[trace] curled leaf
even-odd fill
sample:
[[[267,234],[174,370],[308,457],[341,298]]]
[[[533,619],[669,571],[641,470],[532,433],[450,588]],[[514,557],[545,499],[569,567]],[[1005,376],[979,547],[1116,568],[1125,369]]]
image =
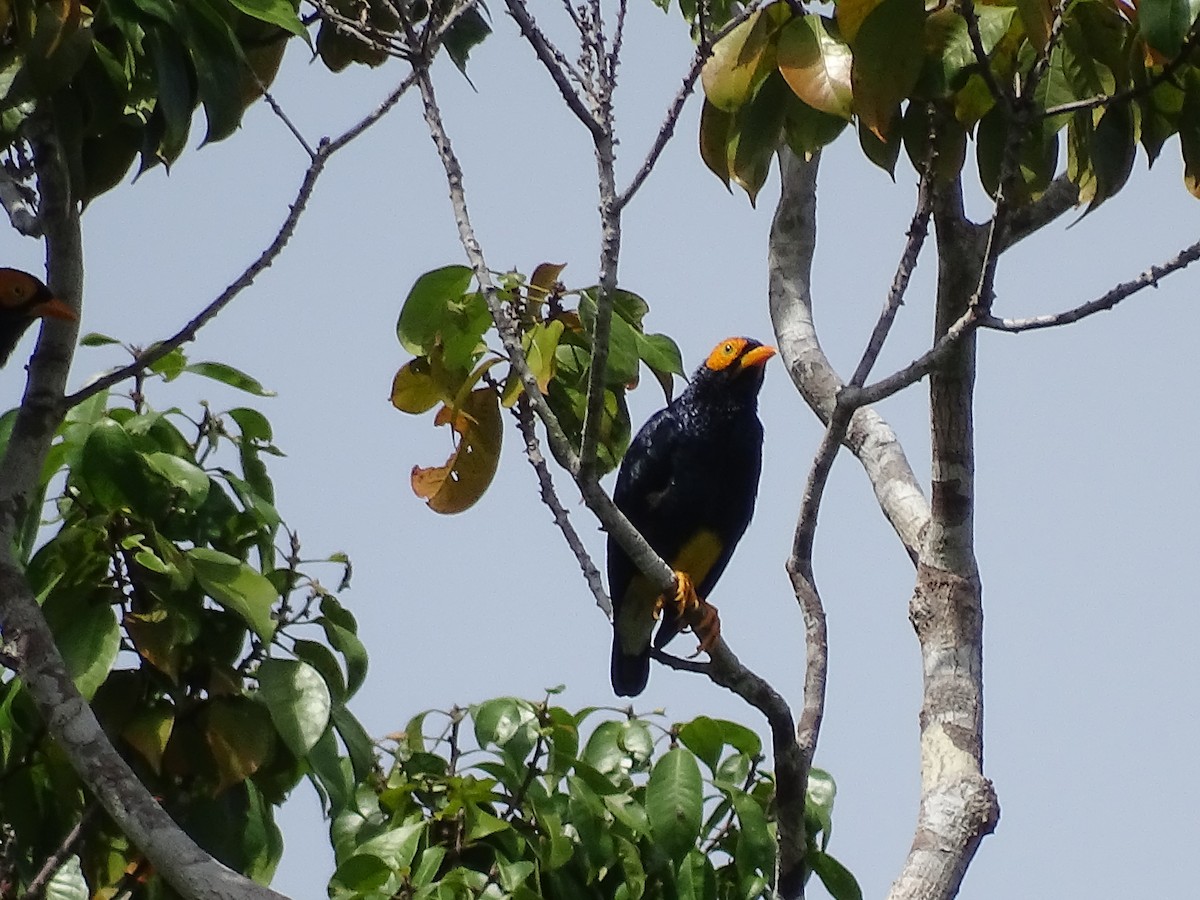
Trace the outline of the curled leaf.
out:
[[[495,391],[487,387],[474,390],[460,406],[457,415],[452,416],[447,406],[442,408],[435,419],[436,424],[450,424],[457,436],[457,447],[444,465],[433,467],[414,466],[411,475],[411,485],[415,494],[426,501],[433,511],[446,514],[462,512],[474,504],[488,488],[496,472],[502,440],[502,423],[499,403]]]

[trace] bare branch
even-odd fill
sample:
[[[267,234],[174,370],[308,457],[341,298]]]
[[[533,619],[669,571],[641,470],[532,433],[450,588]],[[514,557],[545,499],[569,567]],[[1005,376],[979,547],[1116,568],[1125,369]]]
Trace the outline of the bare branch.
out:
[[[1019,332],[1054,327],[1073,323],[1099,312],[1110,310],[1123,300],[1147,287],[1156,287],[1162,278],[1186,267],[1200,258],[1200,241],[1184,249],[1165,263],[1153,266],[1134,279],[1120,284],[1096,299],[1059,313],[1023,318],[1003,318],[989,317],[980,322],[980,327],[1007,332]]]
[[[966,25],[973,52],[977,62],[980,74],[993,97],[1010,113],[1013,109],[1014,99],[1012,92],[999,84],[991,67],[987,52],[983,44],[978,17],[976,13],[973,0],[959,0],[959,11]]]
[[[514,411],[525,443],[525,454],[537,476],[541,499],[550,510],[568,545],[574,554],[600,609],[611,619],[613,614],[611,602],[605,591],[600,574],[573,525],[555,490],[552,477],[540,448],[540,443],[535,430],[533,416],[527,397],[521,396]]]
[[[1048,225],[1070,209],[1077,205],[1079,196],[1078,187],[1063,173],[1055,179],[1037,200],[1019,207],[1011,211],[1008,218],[1008,226],[1005,234],[1001,236],[999,251],[1002,253],[1020,241]]]
[[[669,106],[665,118],[643,163],[629,184],[616,200],[616,209],[619,213],[631,200],[651,173],[667,144],[674,135],[674,131],[687,100],[691,95],[705,62],[711,54],[712,45],[762,8],[764,3],[749,5],[727,23],[711,41],[702,41],[695,54],[679,90]]]
[[[74,684],[20,566],[12,556],[13,535],[31,506],[45,456],[64,408],[63,394],[75,342],[77,323],[60,323],[43,328],[30,367],[25,395],[0,470],[0,620],[3,626],[4,656],[16,664],[16,670],[54,741],[106,812],[180,895],[196,900],[281,900],[281,896],[221,865],[191,840],[157,803],[112,746],[91,709]],[[35,150],[50,289],[59,297],[78,305],[82,294],[83,272],[79,206],[71,197],[67,167],[50,134]]]
[[[769,252],[770,310],[778,345],[794,385],[824,424],[829,424],[844,384],[821,348],[813,319],[811,289],[811,269],[815,248],[816,224],[816,178],[819,156],[806,163],[786,149],[780,153],[782,194],[772,225]],[[844,443],[859,460],[870,479],[880,506],[915,562],[922,531],[928,519],[928,505],[893,430],[875,410],[859,407],[851,418]]]
[[[50,880],[74,853],[85,829],[95,816],[99,807],[90,803],[83,810],[79,819],[64,838],[60,845],[46,860],[29,884],[21,900],[40,900]]]
[[[583,77],[575,72],[565,57],[541,31],[527,9],[523,0],[505,0],[507,9],[517,24],[522,34],[528,42],[558,88],[568,107],[595,138],[601,135],[602,127],[598,118],[585,104],[570,82],[569,75],[582,83]]]
[[[315,150],[297,193],[275,237],[253,262],[211,302],[172,336],[151,346],[137,355],[130,363],[99,378],[64,399],[66,409],[92,396],[144,371],[178,347],[194,339],[201,328],[213,319],[277,259],[292,237],[329,159],[337,152],[380,120],[415,82],[415,76],[410,75],[373,111],[335,139],[323,139]]]

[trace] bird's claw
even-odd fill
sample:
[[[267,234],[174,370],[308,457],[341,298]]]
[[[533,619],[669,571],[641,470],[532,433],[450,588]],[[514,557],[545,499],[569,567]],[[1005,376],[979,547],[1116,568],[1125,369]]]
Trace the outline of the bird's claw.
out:
[[[688,658],[694,658],[702,653],[709,653],[720,637],[720,622],[717,608],[701,600],[698,607],[687,616],[685,620],[691,628],[692,632],[699,640],[698,649]]]

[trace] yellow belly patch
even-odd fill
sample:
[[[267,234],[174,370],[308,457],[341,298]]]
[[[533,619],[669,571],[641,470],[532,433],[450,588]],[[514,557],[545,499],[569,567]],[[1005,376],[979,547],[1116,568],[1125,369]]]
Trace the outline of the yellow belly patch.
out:
[[[623,652],[630,654],[641,652],[649,643],[654,626],[656,602],[660,594],[641,573],[634,575],[622,599],[622,611],[617,627]],[[701,530],[688,540],[678,553],[666,560],[673,570],[686,572],[697,586],[705,579],[719,558],[723,549],[721,541],[715,533],[709,530]]]

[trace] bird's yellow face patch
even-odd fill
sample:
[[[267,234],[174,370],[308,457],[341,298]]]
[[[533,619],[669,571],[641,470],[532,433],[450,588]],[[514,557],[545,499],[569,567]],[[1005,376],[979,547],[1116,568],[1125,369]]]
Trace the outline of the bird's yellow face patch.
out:
[[[745,338],[731,337],[716,346],[705,361],[706,368],[715,371],[722,371],[735,363],[744,351],[748,343]]]
[[[732,367],[743,368],[750,368],[762,365],[777,352],[775,348],[757,343],[741,337],[730,337],[716,346],[705,361],[705,366],[711,371],[721,371]]]

